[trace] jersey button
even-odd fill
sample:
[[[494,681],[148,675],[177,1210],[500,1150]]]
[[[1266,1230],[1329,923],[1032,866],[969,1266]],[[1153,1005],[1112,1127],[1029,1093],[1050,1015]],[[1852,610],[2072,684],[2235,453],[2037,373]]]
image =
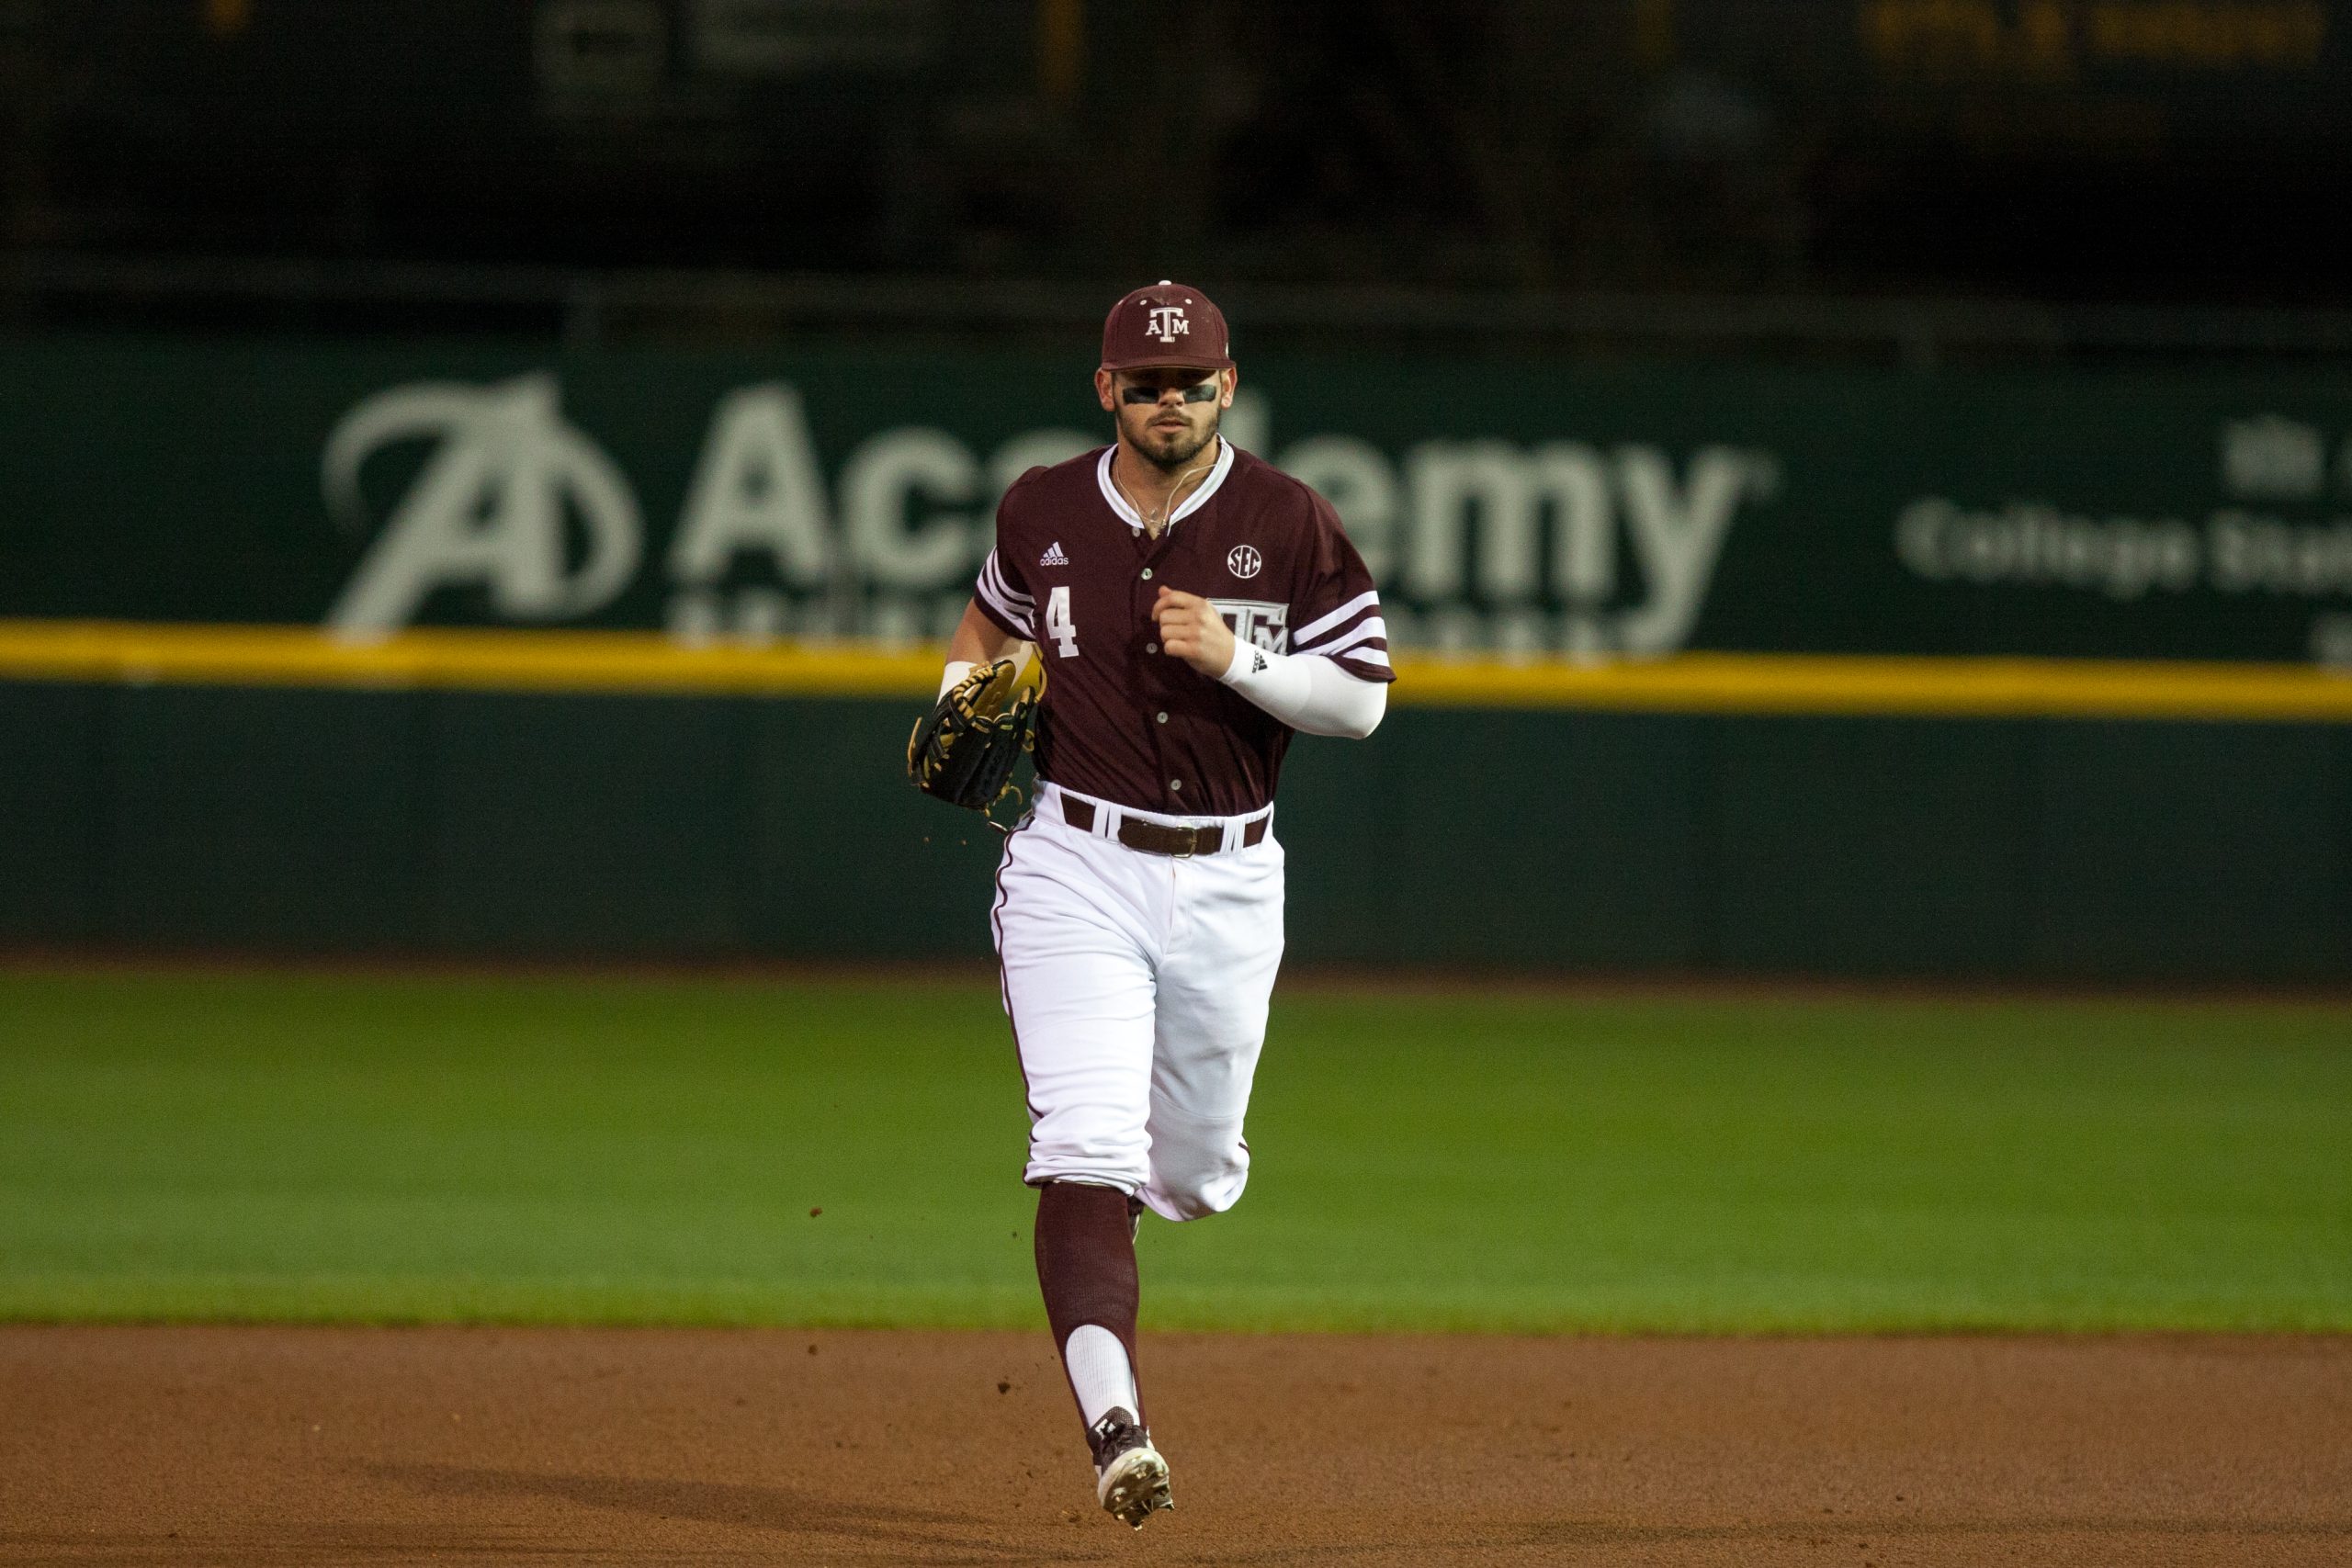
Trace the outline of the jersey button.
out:
[[[1163,725],[1168,722],[1169,716],[1164,710],[1155,714],[1156,722]]]
[[[1156,642],[1147,643],[1147,653],[1157,655],[1159,651],[1159,647]]]
[[[1141,578],[1146,581],[1150,581],[1153,577],[1153,572],[1152,569],[1147,567],[1141,570]]]
[[[1182,784],[1181,780],[1171,780],[1170,783],[1170,787],[1172,792],[1181,792],[1182,787]]]

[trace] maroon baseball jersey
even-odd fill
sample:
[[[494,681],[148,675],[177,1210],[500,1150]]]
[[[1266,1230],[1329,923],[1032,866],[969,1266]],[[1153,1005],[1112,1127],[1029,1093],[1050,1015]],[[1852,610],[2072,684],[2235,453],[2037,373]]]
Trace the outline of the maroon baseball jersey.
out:
[[[1074,791],[1141,809],[1181,815],[1243,815],[1271,803],[1292,729],[1228,688],[1159,650],[1152,607],[1161,586],[1209,599],[1241,640],[1275,652],[1328,656],[1357,680],[1393,681],[1378,597],[1367,570],[1329,503],[1306,485],[1222,440],[1216,468],[1154,540],[1111,479],[1114,446],[1027,474],[1007,491],[998,511],[996,546],[980,570],[975,602],[999,629],[1035,643],[1048,677],[1035,750],[1038,776]]]

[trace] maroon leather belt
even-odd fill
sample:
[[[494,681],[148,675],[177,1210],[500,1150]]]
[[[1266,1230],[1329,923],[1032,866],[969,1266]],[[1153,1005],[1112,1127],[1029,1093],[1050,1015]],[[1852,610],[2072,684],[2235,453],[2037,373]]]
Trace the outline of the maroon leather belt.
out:
[[[1144,821],[1121,815],[1115,838],[1125,846],[1144,852],[1171,856],[1197,856],[1216,853],[1224,848],[1224,829],[1218,825],[1181,828]],[[1098,816],[1094,804],[1062,793],[1060,799],[1064,821],[1081,831],[1091,832]],[[1255,846],[1265,839],[1271,818],[1261,816],[1246,824],[1242,835],[1242,847]]]

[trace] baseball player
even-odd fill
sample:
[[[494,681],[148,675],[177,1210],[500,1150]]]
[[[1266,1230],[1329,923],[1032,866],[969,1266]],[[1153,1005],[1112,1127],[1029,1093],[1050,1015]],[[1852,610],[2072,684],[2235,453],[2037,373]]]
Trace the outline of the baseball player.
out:
[[[1218,434],[1238,379],[1222,312],[1195,288],[1165,281],[1122,298],[1107,316],[1094,388],[1116,431],[1108,447],[1022,477],[1005,494],[975,595],[952,640],[943,692],[1032,643],[1047,676],[1034,746],[1039,787],[1002,852],[991,923],[1032,1122],[1025,1180],[1039,1190],[1034,1244],[1045,1308],[1091,1448],[1101,1506],[1134,1528],[1172,1503],[1168,1464],[1149,1438],[1137,1377],[1136,1228],[1144,1209],[1179,1223],[1230,1209],[1243,1191],[1250,1158],[1242,1126],[1283,943],[1284,857],[1271,825],[1280,765],[1295,731],[1363,739],[1380,722],[1392,673],[1377,592],[1331,507],[1317,494]]]

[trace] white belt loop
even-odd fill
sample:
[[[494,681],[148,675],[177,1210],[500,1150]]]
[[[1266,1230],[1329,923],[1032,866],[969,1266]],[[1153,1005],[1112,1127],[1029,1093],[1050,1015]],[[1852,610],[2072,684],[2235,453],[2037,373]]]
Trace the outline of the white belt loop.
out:
[[[1227,852],[1234,852],[1249,847],[1246,836],[1252,826],[1262,821],[1266,823],[1270,834],[1272,807],[1269,806],[1261,810],[1246,816],[1228,818],[1224,825],[1223,849]]]
[[[1117,832],[1121,813],[1120,807],[1106,800],[1086,796],[1081,798],[1092,809],[1092,820],[1086,831],[1091,836],[1117,842]]]

